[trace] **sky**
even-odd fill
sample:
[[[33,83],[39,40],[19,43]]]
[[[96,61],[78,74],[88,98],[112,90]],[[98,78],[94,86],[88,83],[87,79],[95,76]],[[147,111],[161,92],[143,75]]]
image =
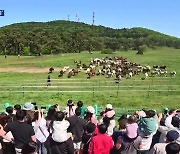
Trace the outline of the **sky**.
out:
[[[0,27],[11,24],[15,23],[36,21],[39,22],[44,22],[56,20],[68,20],[68,14],[70,21],[77,21],[77,17],[80,21],[88,24],[92,24],[93,12],[95,12],[95,25],[101,25],[106,27],[117,28],[124,28],[141,27],[146,28],[160,32],[166,34],[173,36],[180,37],[180,0],[0,0],[0,10],[5,10],[5,16],[0,16]]]

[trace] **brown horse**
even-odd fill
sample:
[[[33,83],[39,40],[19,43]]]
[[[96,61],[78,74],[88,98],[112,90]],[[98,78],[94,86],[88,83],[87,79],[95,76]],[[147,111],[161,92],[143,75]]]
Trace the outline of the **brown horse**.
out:
[[[49,67],[49,73],[47,74],[53,73],[54,69],[52,66],[50,69]]]

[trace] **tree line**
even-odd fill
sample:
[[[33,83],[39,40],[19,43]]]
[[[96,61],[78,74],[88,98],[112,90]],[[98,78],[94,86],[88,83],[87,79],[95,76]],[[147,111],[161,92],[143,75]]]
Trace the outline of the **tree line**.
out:
[[[44,22],[31,22],[14,24],[6,26],[0,28],[0,54],[17,55],[34,55],[42,53],[43,54],[75,53],[79,53],[86,50],[90,52],[95,51],[100,51],[105,50],[113,52],[117,50],[125,50],[123,51],[132,50],[137,50],[139,54],[142,54],[145,48],[166,47],[180,48],[180,39],[175,37],[170,36],[151,30],[143,28],[137,28],[125,29],[127,28],[119,29],[114,29],[102,26],[96,26],[88,25],[83,23],[68,21],[59,21]]]

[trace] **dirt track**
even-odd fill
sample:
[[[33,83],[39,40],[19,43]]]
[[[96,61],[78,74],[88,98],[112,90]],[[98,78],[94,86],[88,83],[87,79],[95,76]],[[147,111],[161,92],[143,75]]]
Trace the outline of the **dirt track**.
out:
[[[17,72],[24,73],[22,72],[29,73],[48,73],[49,72],[49,68],[44,68],[30,67],[18,67],[14,68],[0,68],[0,72]],[[55,72],[59,72],[61,68],[54,68],[54,70]]]

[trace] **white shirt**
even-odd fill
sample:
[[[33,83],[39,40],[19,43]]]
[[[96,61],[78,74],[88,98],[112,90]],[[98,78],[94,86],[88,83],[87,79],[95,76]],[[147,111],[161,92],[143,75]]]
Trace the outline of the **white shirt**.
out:
[[[56,142],[62,142],[67,141],[68,137],[67,139],[67,130],[70,125],[70,124],[67,120],[64,120],[60,121],[54,121],[53,124],[53,130],[54,128],[52,135],[52,139]]]
[[[32,124],[33,126],[34,124],[35,135],[37,139],[38,140],[42,143],[44,143],[49,135],[49,133],[47,129],[46,122],[46,120],[44,119],[39,120],[41,121],[37,121]]]
[[[165,126],[170,127],[168,128],[173,128],[173,125],[171,124],[173,115],[170,115],[166,118],[165,122]]]
[[[166,154],[165,148],[168,143],[158,143],[156,144],[155,144],[149,152],[148,154]]]

